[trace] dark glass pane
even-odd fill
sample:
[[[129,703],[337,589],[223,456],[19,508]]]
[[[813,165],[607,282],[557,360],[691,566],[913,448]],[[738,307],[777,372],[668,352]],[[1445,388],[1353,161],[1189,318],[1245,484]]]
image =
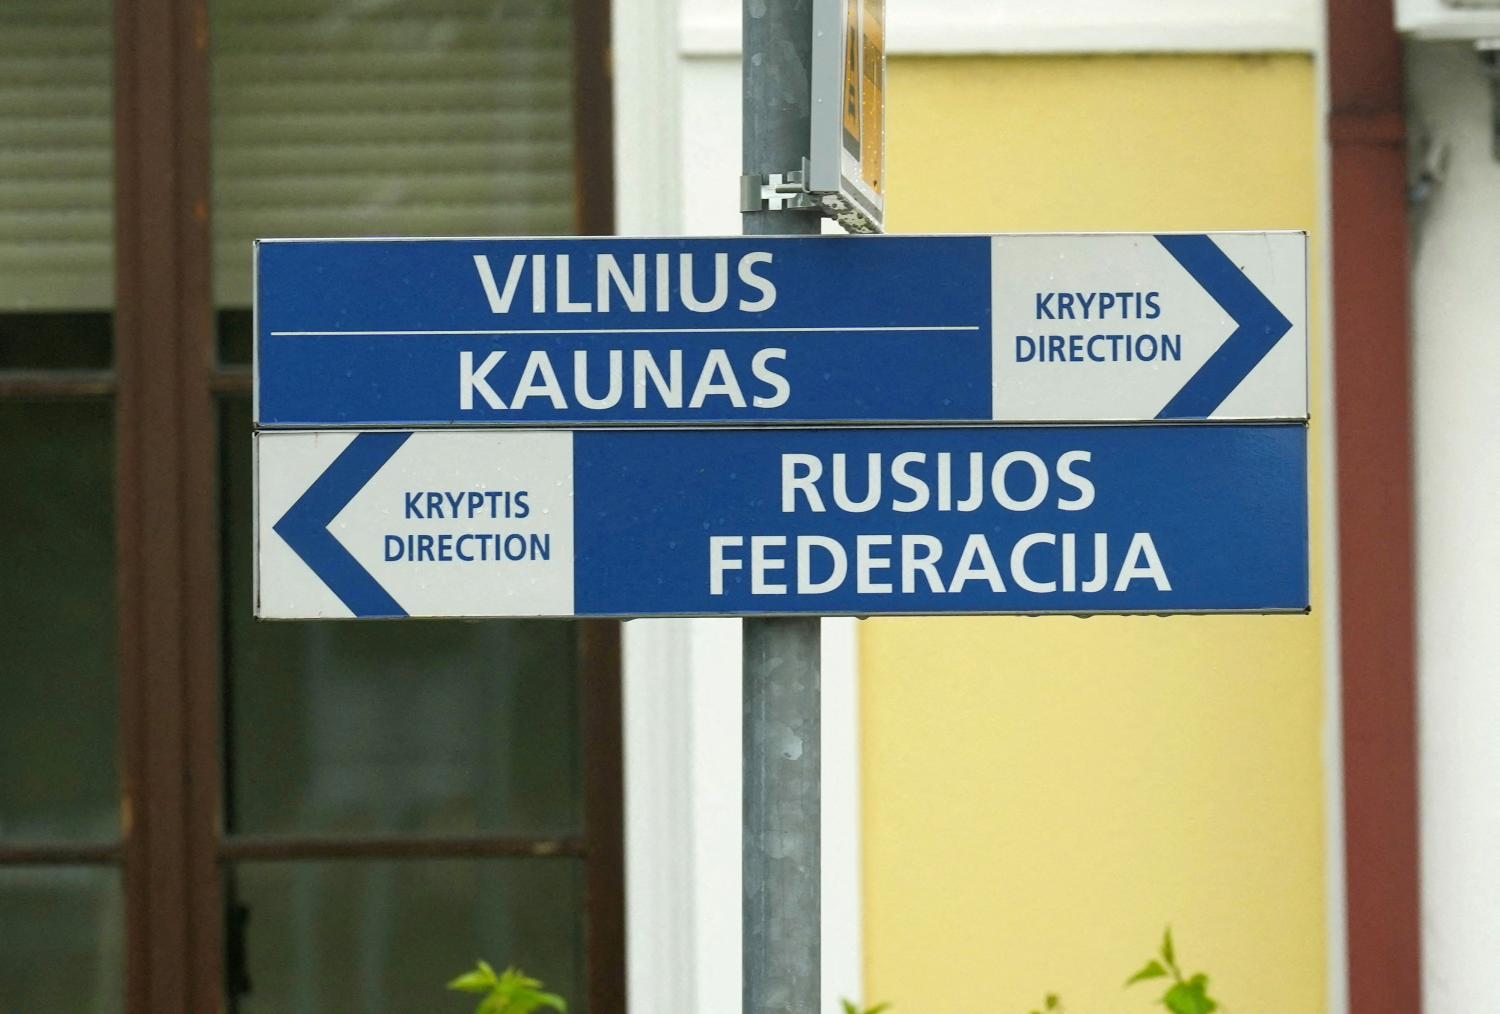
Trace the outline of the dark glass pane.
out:
[[[58,313],[0,313],[0,370],[73,369],[107,369],[111,364],[112,317],[106,313]]]
[[[235,398],[222,413],[226,603],[229,806],[229,829],[243,833],[478,833],[568,835],[581,829],[581,748],[578,726],[575,626],[560,621],[328,623],[306,622],[256,623],[252,618],[250,428],[247,402]]]
[[[47,402],[0,401],[0,645],[0,837],[13,839],[112,838],[118,834],[119,790],[116,768],[117,710],[112,406],[107,401],[84,400]]]
[[[218,353],[220,362],[225,365],[248,366],[252,360],[253,336],[253,316],[250,310],[231,309],[218,311]]]
[[[245,936],[249,991],[238,997],[238,1014],[319,1014],[330,1011],[394,1014],[409,1012],[470,1014],[476,997],[446,992],[444,984],[482,957],[498,968],[517,965],[566,998],[572,1014],[587,1014],[582,917],[584,909],[582,863],[578,859],[321,861],[247,863],[237,867],[234,877],[238,902],[248,908]]]
[[[0,868],[0,1010],[7,1012],[75,1012],[79,1014],[114,1014],[123,1010],[124,975],[123,904],[118,871],[112,867],[47,867]]]

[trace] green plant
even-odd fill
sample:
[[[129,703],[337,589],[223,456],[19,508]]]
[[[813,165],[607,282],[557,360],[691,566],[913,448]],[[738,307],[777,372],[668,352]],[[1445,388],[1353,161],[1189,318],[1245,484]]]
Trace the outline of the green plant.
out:
[[[891,1004],[883,1003],[873,1007],[862,1009],[851,1001],[846,999],[841,1001],[844,1014],[881,1014],[890,1009]]]
[[[498,975],[487,962],[479,960],[474,969],[459,976],[447,984],[447,989],[484,996],[474,1014],[530,1014],[545,1007],[566,1014],[568,1004],[559,996],[541,991],[542,982],[527,976],[519,969],[513,967]]]
[[[1042,1007],[1040,1010],[1033,1010],[1030,1014],[1043,1014],[1043,1012],[1055,1012],[1055,1014],[1064,1014],[1064,1010],[1061,1004],[1059,997],[1055,994],[1047,994]]]
[[[1170,977],[1172,983],[1160,1000],[1171,1014],[1210,1014],[1219,1009],[1219,1004],[1208,995],[1209,978],[1201,972],[1185,978],[1177,963],[1170,927],[1167,927],[1158,958],[1154,958],[1126,981],[1126,989],[1141,982]]]

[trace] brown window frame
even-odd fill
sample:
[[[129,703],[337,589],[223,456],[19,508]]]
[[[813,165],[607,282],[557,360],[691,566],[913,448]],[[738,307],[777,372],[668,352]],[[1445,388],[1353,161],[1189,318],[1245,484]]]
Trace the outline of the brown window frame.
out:
[[[581,738],[583,743],[585,830],[576,837],[546,840],[496,836],[343,836],[335,838],[228,835],[223,829],[221,568],[217,396],[250,391],[249,370],[218,365],[212,289],[209,0],[115,0],[114,103],[116,296],[113,370],[0,371],[0,398],[115,398],[121,829],[119,840],[100,844],[0,842],[0,865],[96,865],[122,869],[125,901],[125,1009],[132,1014],[199,1014],[226,1009],[226,863],[244,859],[432,858],[567,855],[585,859],[585,934],[589,1007],[596,1014],[618,1014],[626,1009],[620,624],[596,620],[578,624]],[[613,232],[613,151],[609,54],[609,0],[574,0],[575,210],[580,235]]]

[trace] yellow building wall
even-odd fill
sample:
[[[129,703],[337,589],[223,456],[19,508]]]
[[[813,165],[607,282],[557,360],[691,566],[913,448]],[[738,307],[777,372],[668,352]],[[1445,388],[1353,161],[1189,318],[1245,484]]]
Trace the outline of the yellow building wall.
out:
[[[882,619],[861,624],[866,997],[894,1003],[894,1013],[1031,1011],[1048,991],[1060,993],[1069,1014],[1160,1011],[1159,990],[1122,990],[1124,980],[1147,960],[1170,923],[1183,965],[1207,972],[1225,1011],[1306,1014],[1326,1010],[1325,805],[1321,534],[1314,530],[1314,614],[1309,617],[1173,617]],[[889,70],[889,218],[894,232],[1302,229],[1315,233],[1311,264],[1318,261],[1317,89],[1311,57],[897,58]],[[1322,519],[1324,473],[1315,396],[1312,447],[1313,524]],[[1318,392],[1324,357],[1315,279],[1313,391]]]

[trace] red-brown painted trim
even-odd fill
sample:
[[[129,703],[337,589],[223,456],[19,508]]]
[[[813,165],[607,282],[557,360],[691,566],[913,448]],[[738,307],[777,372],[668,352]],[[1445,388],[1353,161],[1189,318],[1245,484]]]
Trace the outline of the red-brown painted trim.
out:
[[[178,191],[175,209],[179,274],[178,395],[183,437],[178,469],[184,513],[181,535],[183,564],[181,580],[187,605],[180,620],[183,658],[182,700],[186,718],[184,777],[187,901],[189,992],[192,1012],[217,1012],[225,1010],[225,924],[223,882],[218,856],[223,804],[220,685],[222,660],[220,498],[206,492],[220,489],[218,411],[211,381],[217,356],[212,267],[211,120],[210,18],[207,0],[177,0],[173,56],[180,92],[174,115]]]
[[[611,0],[578,0],[574,5],[573,35],[574,45],[574,148],[575,220],[577,233],[581,235],[607,235],[613,233],[615,225],[612,56],[611,43]]]
[[[120,655],[128,1010],[133,1014],[200,1014],[221,1009],[222,931],[213,817],[217,810],[218,557],[214,490],[216,435],[208,375],[213,338],[209,276],[207,14],[201,0],[117,0],[115,8],[116,302]]]
[[[51,370],[0,371],[0,399],[59,398],[97,397],[111,395],[115,390],[115,378],[111,370],[86,370],[57,369]]]
[[[622,1014],[626,1009],[626,925],[625,910],[622,657],[621,625],[614,621],[584,621],[578,624],[578,663],[580,719],[584,743],[586,950],[589,1009],[597,1014]],[[581,235],[609,235],[616,229],[611,21],[611,0],[578,0],[574,6],[574,166],[576,231]]]
[[[595,1014],[623,1014],[626,1010],[627,940],[624,849],[624,761],[623,752],[622,625],[619,621],[592,620],[578,622],[578,666],[580,718],[583,740],[586,863],[586,948],[588,967],[589,1010]]]
[[[1390,0],[1328,0],[1334,349],[1337,414],[1338,495],[1349,990],[1351,1014],[1418,1014],[1422,1011],[1415,691],[1414,535],[1409,300],[1402,51]]]
[[[477,835],[386,835],[341,837],[331,836],[234,835],[225,837],[218,848],[224,862],[372,859],[460,859],[588,857],[588,846],[582,838],[515,838]]]
[[[0,843],[0,866],[53,865],[77,866],[84,865],[113,865],[120,862],[122,850],[116,842],[84,843],[27,842],[10,840]]]

